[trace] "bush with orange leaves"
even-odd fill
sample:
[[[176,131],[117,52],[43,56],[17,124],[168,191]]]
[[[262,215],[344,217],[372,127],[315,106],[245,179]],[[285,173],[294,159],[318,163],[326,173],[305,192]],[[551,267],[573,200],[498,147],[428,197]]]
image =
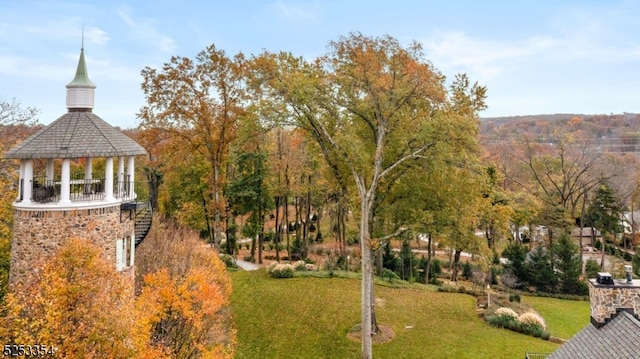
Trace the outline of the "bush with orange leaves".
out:
[[[152,346],[166,348],[174,358],[232,358],[234,353],[235,336],[229,308],[232,285],[224,264],[219,258],[219,254],[199,239],[198,233],[175,225],[170,222],[164,221],[153,228],[136,253],[136,272],[139,295],[136,304],[137,312],[146,313],[147,319],[138,321],[147,323]],[[155,218],[154,223],[162,222]]]
[[[161,224],[152,230],[136,255],[140,283],[136,284],[138,295],[134,294],[130,279],[115,270],[115,265],[102,259],[101,249],[81,239],[73,239],[42,265],[40,271],[27,283],[15,285],[7,296],[3,312],[5,316],[0,316],[0,342],[31,345],[40,344],[56,347],[56,356],[72,358],[232,358],[234,354],[235,336],[229,310],[231,281],[217,253],[199,240],[197,234]]]
[[[114,265],[106,261],[101,255],[100,249],[87,241],[79,239],[72,239],[54,255],[41,265],[39,271],[26,282],[15,285],[6,297],[4,317],[0,318],[0,342],[30,345],[37,344],[55,348],[56,357],[79,358],[110,358],[157,357],[163,354],[162,348],[152,348],[144,337],[136,337],[134,328],[137,324],[135,318],[131,280],[116,272]]]

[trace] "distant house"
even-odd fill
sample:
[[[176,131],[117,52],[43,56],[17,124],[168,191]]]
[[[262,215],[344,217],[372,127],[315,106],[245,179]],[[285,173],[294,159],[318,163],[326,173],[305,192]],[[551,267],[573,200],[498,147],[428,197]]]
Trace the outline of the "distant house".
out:
[[[547,355],[545,359],[595,359],[612,358],[619,359],[635,359],[640,358],[640,280],[613,280],[609,273],[599,273],[598,278],[589,280],[590,293],[591,323],[581,331],[551,354]],[[545,357],[540,354],[526,354],[527,359],[537,359]]]
[[[622,224],[624,228],[624,233],[626,234],[630,234],[634,232],[634,226],[635,228],[635,232],[637,232],[640,225],[640,211],[636,211],[634,212],[624,212],[623,215]]]

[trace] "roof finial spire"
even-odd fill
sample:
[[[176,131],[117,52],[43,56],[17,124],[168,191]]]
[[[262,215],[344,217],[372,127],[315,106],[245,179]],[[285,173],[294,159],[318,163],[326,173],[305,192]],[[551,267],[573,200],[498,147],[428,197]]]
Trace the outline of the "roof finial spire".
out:
[[[81,46],[81,50],[83,50],[84,46],[84,23],[82,26],[82,35]]]

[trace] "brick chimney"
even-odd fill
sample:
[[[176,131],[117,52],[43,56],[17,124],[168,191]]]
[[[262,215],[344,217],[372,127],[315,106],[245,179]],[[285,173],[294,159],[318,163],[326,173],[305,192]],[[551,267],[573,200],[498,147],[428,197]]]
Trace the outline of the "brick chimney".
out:
[[[624,279],[614,279],[609,272],[600,272],[595,279],[589,279],[589,289],[591,316],[591,322],[595,327],[600,328],[611,320],[621,311],[626,311],[640,320],[640,280],[633,280],[631,277],[631,266],[625,266],[625,270],[628,276]]]

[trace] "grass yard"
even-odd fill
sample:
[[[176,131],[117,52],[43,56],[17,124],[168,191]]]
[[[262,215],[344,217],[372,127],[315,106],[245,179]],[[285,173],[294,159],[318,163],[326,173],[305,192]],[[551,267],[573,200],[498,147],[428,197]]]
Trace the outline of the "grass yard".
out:
[[[589,324],[590,320],[590,306],[589,301],[580,301],[566,300],[551,298],[528,296],[522,296],[522,302],[528,304],[541,314],[545,320],[548,330],[552,336],[568,340]]]
[[[360,358],[360,343],[352,341],[346,337],[347,332],[360,321],[360,279],[332,278],[304,278],[276,279],[268,278],[263,270],[252,272],[239,271],[231,273],[234,285],[232,308],[238,339],[235,357],[240,359],[271,358]],[[376,313],[380,324],[392,326],[397,337],[389,343],[373,345],[374,358],[469,358],[478,359],[523,358],[525,352],[552,352],[558,344],[509,331],[490,327],[477,316],[475,309],[475,300],[471,296],[454,293],[441,293],[418,289],[375,287],[377,302]]]

